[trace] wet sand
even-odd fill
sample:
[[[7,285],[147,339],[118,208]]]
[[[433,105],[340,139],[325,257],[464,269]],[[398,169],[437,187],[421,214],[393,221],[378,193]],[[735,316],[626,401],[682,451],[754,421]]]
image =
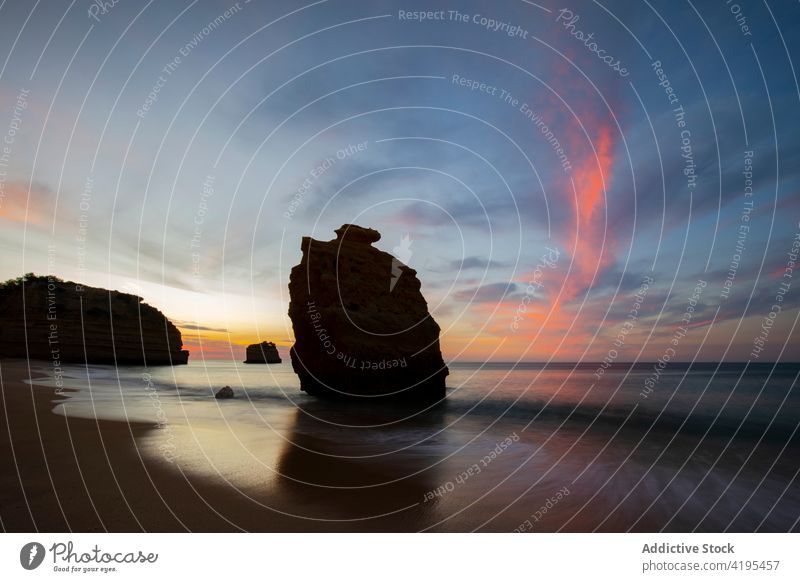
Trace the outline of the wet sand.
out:
[[[419,531],[425,509],[419,502],[434,482],[423,476],[408,477],[408,467],[394,458],[391,462],[352,463],[336,456],[347,453],[330,444],[298,432],[282,452],[278,479],[256,491],[252,488],[239,490],[226,482],[186,473],[179,466],[143,453],[137,446],[137,439],[156,428],[144,423],[76,418],[53,413],[53,408],[66,397],[51,388],[25,383],[32,377],[40,379],[42,363],[0,359],[0,423],[0,525],[4,531],[81,532],[226,532],[247,531],[278,532]],[[297,418],[298,427],[307,421]]]
[[[794,486],[799,435],[783,436],[772,442],[745,436],[729,441],[730,434],[706,439],[688,431],[669,442],[675,427],[656,430],[640,445],[643,427],[597,426],[581,440],[586,423],[578,419],[559,430],[560,421],[541,421],[525,431],[523,419],[506,419],[502,428],[471,443],[496,417],[473,415],[460,419],[457,429],[446,428],[461,413],[450,401],[422,415],[405,428],[352,431],[325,426],[324,419],[342,425],[383,426],[397,410],[339,408],[320,401],[308,401],[303,408],[279,408],[275,401],[261,401],[257,404],[285,421],[286,440],[278,440],[268,427],[253,447],[275,446],[274,462],[265,467],[248,460],[198,472],[189,459],[207,462],[204,453],[229,458],[234,452],[233,433],[263,430],[261,426],[225,427],[226,441],[213,432],[194,456],[188,454],[174,463],[142,446],[159,436],[157,425],[55,414],[52,409],[65,398],[50,387],[26,383],[32,377],[41,383],[43,362],[0,359],[0,526],[4,531],[221,532],[237,531],[314,532],[515,531],[680,531],[796,531],[800,498]],[[477,462],[513,429],[520,439],[487,468],[458,486],[458,476]],[[202,408],[194,408],[192,429],[203,429]],[[552,505],[547,501],[568,485],[569,494]],[[410,440],[392,440],[411,433],[415,446],[398,446]],[[430,492],[451,486],[435,498]],[[183,448],[199,445],[183,439]]]
[[[81,532],[107,531],[118,532],[174,532],[187,531],[210,532],[247,531],[332,531],[365,530],[364,522],[317,521],[286,516],[263,506],[291,507],[305,486],[269,492],[261,499],[182,473],[178,467],[145,457],[137,450],[135,438],[151,428],[143,424],[70,418],[54,414],[51,410],[62,397],[50,389],[26,384],[32,373],[25,360],[0,360],[0,409],[0,524],[4,531]],[[403,530],[403,522],[371,519],[367,529]],[[310,469],[302,456],[293,458],[300,474]],[[369,507],[368,496],[360,492],[359,496]]]

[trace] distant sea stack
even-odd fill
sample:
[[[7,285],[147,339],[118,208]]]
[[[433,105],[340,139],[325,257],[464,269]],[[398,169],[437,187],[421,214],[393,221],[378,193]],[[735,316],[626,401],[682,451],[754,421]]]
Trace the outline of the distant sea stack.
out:
[[[142,298],[131,294],[86,286],[52,277],[30,275],[0,284],[0,358],[31,358],[63,363],[115,364],[126,365],[154,365],[187,364],[189,352],[182,349],[181,332],[157,309],[144,303]]]
[[[289,312],[296,340],[290,352],[293,368],[300,378],[301,389],[312,395],[367,400],[377,397],[428,403],[444,399],[447,370],[441,354],[439,343],[440,328],[429,313],[416,272],[391,255],[371,246],[381,238],[376,230],[346,224],[336,230],[337,238],[328,242],[302,237],[302,262],[291,270],[289,287],[290,297]]]
[[[249,345],[246,349],[246,359],[243,363],[250,364],[264,364],[281,363],[282,361],[277,350],[276,345],[272,342],[263,341],[265,342]]]

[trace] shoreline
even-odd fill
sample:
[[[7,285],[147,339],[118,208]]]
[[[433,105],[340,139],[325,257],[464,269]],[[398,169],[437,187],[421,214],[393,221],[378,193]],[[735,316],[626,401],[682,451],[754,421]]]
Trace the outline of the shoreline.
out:
[[[47,362],[0,359],[0,529],[11,532],[417,532],[603,531],[607,532],[708,531],[795,531],[800,498],[790,489],[796,475],[793,460],[800,434],[783,435],[776,442],[764,431],[702,434],[670,426],[641,443],[654,426],[640,426],[631,419],[606,426],[575,417],[574,413],[538,421],[529,431],[525,416],[508,416],[502,430],[479,438],[495,414],[467,416],[459,430],[437,433],[465,411],[451,400],[397,430],[376,430],[394,417],[395,410],[329,407],[328,403],[310,399],[295,408],[268,398],[219,409],[210,391],[187,388],[183,394],[193,407],[188,416],[175,415],[178,447],[174,458],[153,453],[163,435],[157,422],[94,417],[94,400],[82,415],[68,416],[53,411],[78,384],[67,383],[63,389],[30,383],[48,378]],[[469,473],[505,433],[513,430],[519,441],[479,476]],[[570,492],[537,523],[526,525],[565,484]],[[256,427],[244,416],[241,425],[225,426],[250,405],[260,410]],[[212,462],[235,454],[240,446],[257,454],[229,464]],[[367,427],[364,433],[332,430],[330,424]],[[129,377],[123,389],[136,393]],[[585,437],[580,431],[594,425],[594,431]],[[193,431],[208,431],[198,441]],[[238,443],[240,427],[246,444]]]
[[[183,472],[179,466],[146,456],[137,447],[136,439],[156,428],[146,423],[69,417],[52,412],[56,405],[66,398],[50,388],[24,382],[43,375],[35,371],[38,362],[0,359],[0,469],[0,528],[6,532],[315,532],[414,531],[414,521],[404,512],[389,514],[382,509],[398,496],[409,496],[402,483],[367,492],[356,489],[333,490],[302,483],[318,475],[341,476],[341,464],[294,445],[287,447],[280,469],[285,478],[276,486],[257,493],[238,490],[231,485]],[[360,519],[345,519],[344,514],[367,516]],[[293,517],[292,507],[298,513],[315,517]],[[392,467],[383,466],[376,469],[392,473]]]
[[[170,467],[163,461],[149,459],[138,451],[135,439],[153,428],[144,423],[74,418],[53,413],[54,406],[64,399],[50,389],[24,383],[37,374],[25,360],[0,360],[0,423],[0,527],[7,532],[165,532],[308,531],[311,527],[308,521],[283,517],[231,489],[182,473],[178,467]]]

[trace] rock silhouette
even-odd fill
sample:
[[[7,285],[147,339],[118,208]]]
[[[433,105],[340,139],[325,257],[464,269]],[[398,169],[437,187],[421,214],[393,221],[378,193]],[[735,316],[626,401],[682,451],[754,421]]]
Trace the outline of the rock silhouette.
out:
[[[263,342],[249,345],[246,349],[246,358],[244,363],[251,364],[264,364],[281,363],[281,359],[278,352],[275,343],[265,341]]]
[[[337,238],[328,242],[302,237],[302,262],[291,270],[289,289],[290,295],[289,315],[292,322],[296,341],[290,352],[293,368],[300,378],[301,389],[312,395],[340,398],[388,398],[420,402],[432,402],[444,398],[447,369],[442,358],[439,343],[440,328],[429,313],[416,272],[391,255],[371,246],[381,238],[376,230],[346,224],[336,230]]]
[[[131,294],[86,286],[52,277],[36,276],[32,274],[0,285],[0,357],[41,359],[50,361],[57,365],[61,363],[81,363],[131,365],[154,365],[187,364],[189,352],[182,349],[181,332],[157,309],[144,303],[142,298]]]
[[[215,399],[229,399],[234,398],[234,393],[233,389],[229,386],[225,386],[219,390],[215,395]]]

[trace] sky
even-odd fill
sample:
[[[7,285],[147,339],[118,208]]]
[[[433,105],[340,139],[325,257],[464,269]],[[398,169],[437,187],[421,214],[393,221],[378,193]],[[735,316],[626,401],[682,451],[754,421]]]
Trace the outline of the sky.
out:
[[[794,270],[800,236],[798,85],[795,63],[800,55],[800,6],[795,2],[532,2],[258,1],[111,2],[5,0],[0,9],[0,280],[34,272],[138,294],[177,323],[194,358],[241,359],[245,344],[273,340],[286,356],[293,337],[288,312],[288,273],[299,261],[301,236],[330,240],[340,225],[353,222],[382,232],[377,248],[394,253],[403,238],[433,315],[442,328],[441,345],[447,361],[797,361],[800,284]]]

